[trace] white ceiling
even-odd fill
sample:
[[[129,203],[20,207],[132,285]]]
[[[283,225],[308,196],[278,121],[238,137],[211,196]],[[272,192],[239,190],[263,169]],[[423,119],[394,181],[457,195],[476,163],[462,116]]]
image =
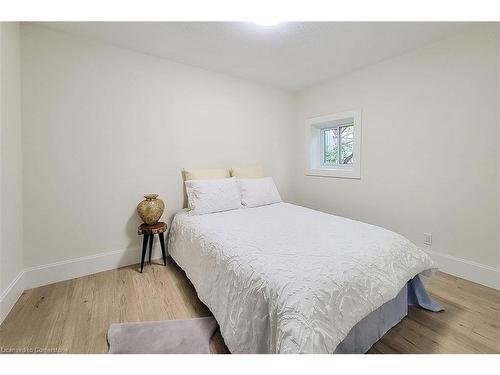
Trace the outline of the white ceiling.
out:
[[[294,22],[279,24],[272,27],[264,27],[251,23],[233,22],[65,22],[49,22],[42,25],[70,33],[88,37],[122,47],[210,70],[220,72],[285,89],[298,90],[325,80],[403,53],[419,46],[454,33],[465,27],[465,23],[386,23],[360,22],[352,23],[330,22]]]

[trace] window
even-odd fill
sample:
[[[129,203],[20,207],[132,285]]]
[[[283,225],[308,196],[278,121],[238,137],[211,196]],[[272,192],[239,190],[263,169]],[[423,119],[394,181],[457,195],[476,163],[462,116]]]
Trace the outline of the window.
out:
[[[306,174],[311,175],[333,177],[356,178],[360,178],[360,159],[361,115],[361,111],[350,111],[326,116],[311,118],[306,121],[307,143],[309,159]]]
[[[353,164],[353,123],[348,123],[331,128],[326,128],[321,130],[322,134],[321,135],[323,147],[322,152],[322,161],[324,165],[330,166],[340,164]]]

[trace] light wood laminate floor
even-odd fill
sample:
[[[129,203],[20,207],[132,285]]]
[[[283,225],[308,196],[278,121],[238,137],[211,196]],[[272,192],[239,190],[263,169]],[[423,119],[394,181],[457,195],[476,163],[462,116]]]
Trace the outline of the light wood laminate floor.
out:
[[[143,274],[137,273],[137,265],[126,267],[32,289],[24,292],[0,327],[0,352],[26,352],[107,353],[106,333],[111,323],[176,319],[209,316],[211,312],[198,299],[194,288],[181,269],[169,258],[167,267],[159,264],[146,265]],[[444,273],[436,273],[429,283],[428,289],[433,297],[445,308],[445,312],[433,313],[410,306],[408,316],[392,329],[371,349],[369,353],[500,353],[500,292]],[[219,331],[211,341],[211,352],[216,353],[228,353]]]

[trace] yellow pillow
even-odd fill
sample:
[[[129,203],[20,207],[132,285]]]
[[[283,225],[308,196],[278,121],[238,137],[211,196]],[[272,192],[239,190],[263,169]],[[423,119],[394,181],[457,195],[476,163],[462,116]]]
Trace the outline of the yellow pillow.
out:
[[[260,178],[264,177],[262,165],[259,164],[254,166],[240,167],[233,167],[231,170],[231,175],[232,177],[241,178]]]
[[[218,168],[216,169],[196,169],[188,170],[184,169],[183,172],[184,180],[193,180],[214,179],[218,179],[229,178],[230,176],[229,170],[225,168]]]

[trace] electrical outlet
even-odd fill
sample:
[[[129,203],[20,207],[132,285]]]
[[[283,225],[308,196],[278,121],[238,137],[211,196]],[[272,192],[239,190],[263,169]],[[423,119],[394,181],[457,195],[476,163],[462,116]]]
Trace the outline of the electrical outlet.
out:
[[[424,239],[423,241],[424,245],[431,246],[432,244],[432,234],[430,233],[424,233]]]

